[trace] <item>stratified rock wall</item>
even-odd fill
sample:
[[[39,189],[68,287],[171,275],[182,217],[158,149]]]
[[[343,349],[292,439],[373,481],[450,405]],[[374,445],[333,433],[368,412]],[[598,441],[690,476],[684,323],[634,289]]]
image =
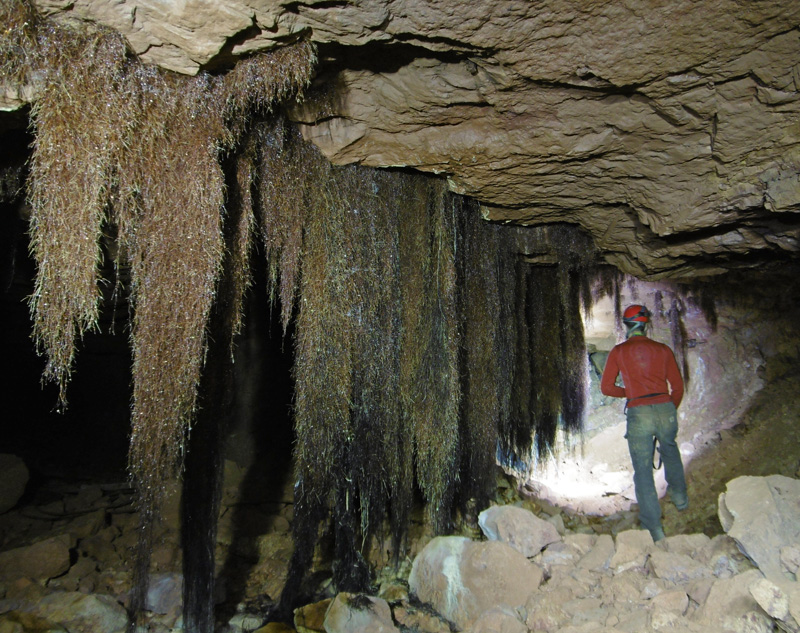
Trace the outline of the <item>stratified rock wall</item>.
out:
[[[40,10],[96,21],[122,31],[143,60],[184,73],[227,65],[232,58],[308,36],[322,47],[320,84],[326,84],[329,99],[310,100],[294,113],[305,133],[336,163],[358,162],[373,166],[404,166],[447,175],[452,189],[479,198],[488,219],[529,223],[568,221],[589,229],[609,262],[632,274],[654,278],[702,275],[797,255],[800,219],[800,3],[779,0],[698,2],[693,0],[580,3],[553,1],[365,0],[341,3],[322,2],[292,3],[275,0],[35,0]]]

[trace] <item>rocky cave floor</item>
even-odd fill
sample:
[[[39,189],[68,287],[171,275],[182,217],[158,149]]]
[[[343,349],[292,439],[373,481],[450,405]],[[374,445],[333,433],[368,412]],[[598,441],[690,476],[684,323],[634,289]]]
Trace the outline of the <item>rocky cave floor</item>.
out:
[[[27,493],[20,504],[0,516],[0,631],[15,633],[36,630],[9,615],[54,592],[65,591],[111,595],[118,603],[127,604],[130,581],[130,555],[136,539],[136,519],[132,505],[132,492],[125,481],[76,481],[50,472],[46,478],[31,481],[32,492]],[[796,417],[800,407],[800,373],[793,371],[767,382],[737,425],[721,433],[714,449],[693,460],[687,469],[691,506],[680,514],[665,498],[662,502],[666,535],[702,533],[712,538],[723,533],[718,514],[718,498],[730,480],[743,475],[765,476],[777,474],[800,479],[800,426]],[[218,537],[220,588],[218,614],[222,614],[225,632],[255,630],[269,614],[285,580],[287,563],[291,550],[290,524],[292,519],[291,482],[282,482],[278,490],[241,492],[246,472],[226,472]],[[180,552],[177,524],[177,502],[174,498],[156,535],[152,566],[154,583],[160,588],[150,597],[152,614],[148,631],[172,631],[180,627]],[[561,533],[614,535],[638,526],[633,510],[606,517],[576,515],[539,500],[526,497],[508,478],[498,474],[497,504],[517,504],[554,523]],[[412,559],[432,537],[419,512],[412,526],[410,550],[398,572],[384,570],[377,580],[406,581]],[[333,598],[328,563],[322,550],[316,558],[309,591],[309,599]],[[380,568],[388,563],[386,551],[376,544],[370,557]],[[477,526],[464,526],[459,534],[481,540]]]

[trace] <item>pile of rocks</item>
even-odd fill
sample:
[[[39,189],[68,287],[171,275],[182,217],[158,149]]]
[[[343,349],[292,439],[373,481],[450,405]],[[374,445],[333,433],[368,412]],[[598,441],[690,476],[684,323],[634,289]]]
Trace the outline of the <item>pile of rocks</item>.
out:
[[[11,455],[0,455],[0,594],[0,633],[61,631],[103,633],[126,632],[139,518],[134,505],[134,492],[126,481],[102,483],[76,483],[54,478],[28,485],[29,474],[22,460]],[[226,566],[227,576],[241,575],[235,581],[244,586],[242,600],[250,602],[254,596],[280,596],[293,546],[290,533],[292,485],[269,500],[260,495],[258,504],[241,492],[244,469],[227,461],[217,534],[217,558],[220,567]],[[182,551],[180,545],[180,486],[176,484],[168,493],[161,516],[154,526],[149,585],[145,616],[147,633],[182,631]],[[249,612],[243,603],[231,617],[230,632],[250,631],[263,623],[262,613]],[[220,602],[225,601],[224,581],[220,583]]]
[[[780,476],[738,478],[730,483],[720,502],[723,526],[729,533],[711,538],[702,534],[676,535],[654,543],[646,530],[627,530],[616,535],[579,533],[559,534],[553,525],[523,508],[497,505],[482,513],[480,523],[487,540],[478,541],[462,537],[435,537],[415,559],[408,583],[409,595],[396,600],[343,595],[309,610],[324,608],[324,615],[311,619],[303,609],[295,620],[297,632],[351,633],[417,631],[429,633],[445,633],[451,629],[473,633],[638,633],[645,631],[672,631],[698,633],[765,633],[776,628],[792,632],[800,631],[800,588],[796,576],[800,560],[800,481]],[[420,618],[419,602],[428,605],[438,617]]]
[[[655,544],[646,531],[630,529],[633,517],[628,513],[605,523],[563,513],[543,503],[497,504],[480,514],[479,530],[470,536],[431,537],[427,530],[415,535],[411,557],[397,570],[385,570],[376,596],[327,593],[325,600],[297,609],[293,627],[276,623],[264,624],[264,616],[247,598],[279,595],[291,551],[289,502],[281,499],[271,515],[265,506],[251,535],[242,534],[241,518],[232,517],[241,498],[225,493],[219,534],[220,562],[248,556],[245,598],[221,630],[225,633],[347,632],[484,633],[631,633],[652,630],[722,633],[761,633],[779,628],[792,633],[800,633],[800,595],[797,579],[800,557],[800,481],[780,476],[744,477],[731,481],[720,503],[720,520],[727,533],[713,538],[700,534],[671,536]],[[131,505],[132,492],[122,484],[81,486],[61,490],[56,499],[0,514],[0,633],[124,632],[128,626],[126,610],[130,590],[132,551],[136,536],[136,516]],[[176,633],[183,630],[181,560],[176,515],[168,513],[156,532],[148,603],[148,633]],[[510,489],[500,488],[499,499],[513,501]],[[251,522],[255,510],[246,508]]]
[[[0,515],[0,633],[88,632],[123,633],[128,625],[127,606],[130,592],[132,552],[136,541],[137,517],[133,510],[133,494],[127,483],[93,484],[67,484],[63,482],[49,482],[36,501]],[[164,525],[158,528],[152,554],[154,575],[148,602],[155,618],[165,620],[171,625],[180,615],[180,576],[173,571],[181,563],[177,532]]]

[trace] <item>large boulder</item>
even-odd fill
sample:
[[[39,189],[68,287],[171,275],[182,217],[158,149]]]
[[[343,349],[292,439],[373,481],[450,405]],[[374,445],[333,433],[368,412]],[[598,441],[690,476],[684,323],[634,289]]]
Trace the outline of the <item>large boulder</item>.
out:
[[[71,633],[125,633],[128,625],[128,618],[124,607],[108,595],[86,594],[78,592],[61,592],[45,596],[38,604],[35,609],[35,614],[55,623],[62,624]]]
[[[684,583],[713,576],[712,571],[705,565],[688,555],[655,550],[650,553],[649,564],[655,576],[671,583]]]
[[[324,628],[327,633],[399,633],[399,629],[394,624],[390,607],[385,600],[360,594],[340,593],[334,599],[327,610],[324,620]]]
[[[183,578],[182,574],[174,573],[163,573],[152,576],[149,583],[145,606],[148,611],[159,614],[179,613],[182,607],[183,593]]]
[[[22,611],[11,610],[0,615],[0,633],[27,633],[31,632],[42,633],[70,633],[67,629],[62,626],[40,617],[33,614]]]
[[[785,546],[800,543],[800,481],[780,475],[757,477],[748,476],[736,478],[727,484],[726,492],[719,496],[719,517],[724,530],[738,543],[740,547],[768,579],[778,583],[792,579],[781,562],[781,551]]]
[[[326,599],[321,601],[295,608],[293,621],[295,629],[300,633],[308,633],[314,631],[322,631],[324,626],[324,619],[332,601],[331,599]]]
[[[466,633],[528,633],[528,627],[520,619],[517,615],[504,608],[494,608],[485,612],[467,629]]]
[[[524,608],[529,597],[539,586],[543,579],[543,571],[519,552],[506,544],[497,541],[475,542],[463,537],[436,537],[420,553],[414,561],[409,579],[410,590],[423,602],[431,605],[434,609],[461,629],[469,627],[487,610],[497,607],[504,607],[512,610]]]
[[[737,633],[766,633],[773,630],[773,625],[769,617],[763,610],[750,592],[750,586],[764,577],[758,570],[751,570],[733,577],[716,580],[712,586],[704,604],[700,607],[694,615],[693,620],[701,624],[711,626],[720,626],[726,631],[733,631]]]
[[[10,579],[27,578],[39,580],[47,580],[64,574],[70,568],[70,552],[71,540],[68,535],[61,535],[36,542],[31,545],[0,552],[0,579]]]

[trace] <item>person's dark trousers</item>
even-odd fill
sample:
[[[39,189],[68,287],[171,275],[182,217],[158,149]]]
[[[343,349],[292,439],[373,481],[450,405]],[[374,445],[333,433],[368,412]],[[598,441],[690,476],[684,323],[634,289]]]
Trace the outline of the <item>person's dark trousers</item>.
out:
[[[639,517],[641,525],[650,532],[655,541],[663,537],[663,530],[661,524],[661,510],[654,481],[653,460],[653,437],[658,439],[670,496],[677,508],[682,509],[688,505],[687,487],[680,452],[676,442],[678,428],[676,408],[672,402],[660,404],[636,406],[627,408],[627,431],[626,436],[634,470],[634,486],[639,509]]]

